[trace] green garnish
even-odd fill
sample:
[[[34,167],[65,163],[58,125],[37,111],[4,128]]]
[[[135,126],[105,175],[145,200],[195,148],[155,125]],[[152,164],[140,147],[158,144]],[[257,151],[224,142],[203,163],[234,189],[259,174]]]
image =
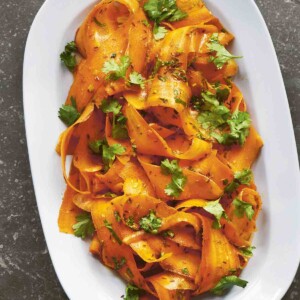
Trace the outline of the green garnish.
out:
[[[168,32],[168,30],[164,27],[163,26],[159,26],[155,25],[153,30],[154,38],[156,41],[160,40],[164,38]]]
[[[248,282],[237,277],[238,276],[233,275],[231,276],[226,276],[222,278],[219,282],[211,291],[213,293],[220,296],[221,295],[228,289],[235,285],[240,287],[245,288]]]
[[[224,188],[226,193],[231,193],[236,190],[239,186],[243,184],[245,185],[249,185],[253,178],[253,174],[251,170],[252,169],[244,169],[244,170],[236,172],[234,175],[234,180]]]
[[[65,47],[65,51],[60,54],[60,58],[61,60],[69,70],[69,71],[73,72],[75,70],[76,64],[76,58],[74,53],[78,50],[74,41],[71,41],[73,42],[69,42]]]
[[[210,61],[214,63],[217,68],[218,69],[222,69],[225,64],[230,60],[236,58],[243,58],[240,56],[235,56],[228,52],[226,48],[221,44],[220,43],[218,39],[218,33],[213,33],[210,39],[210,42],[206,44],[211,52],[216,52],[216,55],[214,56],[210,56]]]
[[[58,116],[67,126],[70,126],[76,122],[80,116],[80,114],[77,109],[76,101],[74,97],[71,97],[71,105],[61,105],[63,106],[59,109]]]
[[[124,257],[120,258],[120,259],[119,261],[116,257],[112,257],[112,258],[114,265],[114,269],[116,270],[120,270],[126,263],[126,258]]]
[[[107,171],[112,165],[116,158],[116,155],[122,155],[126,150],[123,146],[119,144],[115,144],[111,146],[109,146],[106,140],[97,140],[89,143],[89,148],[96,154],[101,154],[102,156],[102,160],[104,164],[104,170]]]
[[[242,248],[239,249],[242,254],[247,257],[252,257],[253,255],[253,250],[257,248],[253,246],[251,246]]]
[[[181,270],[182,272],[182,274],[187,275],[189,275],[189,271],[186,267]]]
[[[103,67],[102,70],[106,75],[107,73],[106,79],[109,80],[115,81],[121,78],[125,78],[127,70],[129,67],[131,63],[129,56],[122,56],[120,59],[120,63],[118,64],[115,59],[109,59],[111,60],[105,62]]]
[[[139,300],[139,296],[141,292],[141,290],[137,287],[130,284],[128,284],[126,288],[126,292],[125,295],[124,300]]]
[[[76,219],[77,223],[72,226],[72,227],[74,231],[74,235],[83,239],[94,234],[95,230],[92,219],[90,213],[83,213],[77,216],[76,215]]]
[[[113,115],[112,133],[112,137],[116,139],[127,139],[128,137],[128,133],[126,125],[127,119],[121,112],[122,106],[123,105],[119,104],[118,100],[114,99],[109,100],[105,98],[102,102],[100,107],[104,113],[112,113]]]
[[[215,200],[217,201],[210,201],[207,205],[203,207],[203,209],[213,215],[214,215],[216,220],[214,221],[213,226],[215,229],[219,229],[221,228],[221,224],[220,221],[223,216],[226,220],[228,218],[225,212],[223,207],[219,202],[219,200]]]
[[[122,243],[122,241],[113,229],[112,224],[110,223],[106,220],[104,220],[104,224],[105,226],[110,232],[113,237],[117,242],[120,246]]]
[[[149,214],[141,219],[139,223],[141,230],[142,228],[145,232],[153,234],[157,234],[158,233],[158,229],[161,227],[162,223],[162,219],[156,216],[155,212],[152,209]]]
[[[132,72],[129,76],[129,83],[132,84],[137,85],[141,87],[143,90],[145,87],[145,82],[146,80],[140,73],[136,72]]]
[[[242,218],[245,214],[248,219],[248,220],[252,220],[252,219],[254,215],[254,210],[251,204],[243,201],[237,198],[236,197],[233,201],[233,206],[234,204],[235,208],[234,212],[237,217]]]
[[[183,174],[182,170],[179,166],[177,160],[175,160],[169,161],[169,159],[165,159],[165,160],[161,162],[161,170],[164,175],[172,175],[172,179],[170,184],[167,185],[165,189],[165,193],[169,196],[178,197],[182,192],[187,181],[187,177]]]

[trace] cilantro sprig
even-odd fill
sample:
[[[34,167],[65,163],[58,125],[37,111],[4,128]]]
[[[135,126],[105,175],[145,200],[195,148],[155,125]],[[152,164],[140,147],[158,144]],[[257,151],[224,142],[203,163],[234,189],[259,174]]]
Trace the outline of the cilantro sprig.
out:
[[[173,22],[181,20],[187,17],[187,13],[186,13],[177,7],[176,0],[149,0],[144,4],[144,9],[147,15],[151,20],[155,21],[156,24],[160,24],[162,21],[166,21]]]
[[[220,221],[222,217],[226,219],[228,218],[223,207],[218,200],[214,201],[210,201],[207,205],[202,208],[214,216],[215,216],[215,220],[213,224],[213,228],[218,229],[222,228],[221,227],[221,225]]]
[[[102,72],[106,74],[106,80],[116,81],[122,78],[126,81],[127,84],[131,85],[137,85],[141,87],[142,88],[146,87],[145,86],[146,79],[139,73],[135,71],[129,74],[129,81],[126,77],[126,74],[129,67],[130,67],[131,63],[130,57],[125,55],[120,58],[120,62],[118,64],[114,57],[113,58],[105,62],[102,69]]]
[[[243,169],[243,170],[235,172],[233,181],[226,186],[225,188],[225,192],[229,194],[230,194],[236,190],[240,185],[249,185],[253,178],[253,174],[251,170],[252,169]]]
[[[78,119],[80,117],[80,113],[78,111],[75,98],[73,97],[71,97],[71,105],[61,105],[63,106],[59,109],[58,116],[68,127],[75,123]]]
[[[216,295],[222,295],[228,289],[234,286],[234,285],[237,286],[244,288],[245,288],[248,283],[247,281],[241,279],[234,275],[230,276],[227,276],[223,277],[213,289],[211,289],[211,292]]]
[[[253,246],[248,246],[250,247],[244,247],[239,249],[239,250],[244,256],[248,257],[252,257],[253,255],[253,250],[257,248]]]
[[[122,145],[118,144],[114,144],[110,147],[105,139],[103,140],[96,140],[89,143],[89,147],[95,154],[99,154],[102,155],[102,160],[104,164],[104,171],[108,171],[108,170],[112,165],[116,158],[116,155],[122,155],[126,150]]]
[[[176,0],[149,0],[144,4],[144,9],[148,17],[154,22],[153,33],[155,40],[160,40],[164,38],[168,31],[165,27],[161,26],[160,27],[160,23],[164,21],[173,22],[181,20],[187,17],[189,15],[177,7]]]
[[[235,208],[234,212],[237,217],[242,218],[245,214],[249,221],[251,221],[255,213],[253,208],[251,204],[247,202],[245,202],[237,198],[236,197],[233,201],[233,206],[234,204]]]
[[[170,161],[169,159],[165,159],[165,160],[161,162],[161,170],[164,175],[172,175],[172,179],[170,184],[167,185],[165,189],[165,193],[169,196],[177,197],[182,193],[187,182],[187,177],[183,174],[182,170],[179,166],[177,160],[174,160]]]
[[[139,297],[141,293],[141,290],[137,287],[130,284],[128,284],[126,288],[124,300],[139,300],[140,297]]]
[[[92,219],[90,213],[83,213],[77,216],[76,215],[76,219],[77,223],[72,226],[72,227],[74,231],[74,235],[83,239],[84,239],[89,236],[92,236],[95,230]]]
[[[123,268],[123,267],[126,263],[126,259],[125,257],[121,257],[119,260],[115,257],[112,257],[112,260],[114,264],[114,269],[118,271],[119,270]]]
[[[120,245],[122,244],[122,240],[120,238],[114,230],[111,223],[110,223],[106,220],[104,220],[104,224],[105,226],[109,231],[118,244]]]
[[[203,128],[204,129],[209,131],[211,136],[216,139],[218,143],[226,145],[232,145],[237,143],[243,146],[248,136],[250,131],[251,121],[249,113],[240,111],[235,111],[232,115],[228,108],[220,103],[216,95],[209,91],[201,93],[201,99],[194,97],[192,103],[193,107],[200,111],[197,119]],[[218,94],[219,99],[226,96]]]
[[[156,216],[155,212],[152,209],[149,214],[141,219],[139,223],[141,230],[142,228],[145,232],[153,234],[157,234],[158,233],[158,229],[162,226],[162,219]]]
[[[122,106],[116,99],[107,100],[109,99],[104,99],[101,104],[100,109],[105,113],[111,113],[113,114],[112,127],[112,137],[116,139],[127,139],[128,137],[128,133],[126,125],[127,119],[121,112]]]
[[[74,53],[76,53],[77,49],[77,47],[74,41],[70,42],[65,46],[64,53],[63,51],[60,55],[60,59],[69,70],[70,72],[74,72],[76,65],[76,58]]]
[[[218,33],[213,33],[209,41],[210,42],[206,44],[211,52],[215,52],[217,54],[214,56],[210,56],[210,61],[214,63],[217,68],[218,69],[222,69],[225,64],[230,60],[236,58],[243,58],[240,56],[236,56],[232,55],[222,44],[221,45],[218,39]]]

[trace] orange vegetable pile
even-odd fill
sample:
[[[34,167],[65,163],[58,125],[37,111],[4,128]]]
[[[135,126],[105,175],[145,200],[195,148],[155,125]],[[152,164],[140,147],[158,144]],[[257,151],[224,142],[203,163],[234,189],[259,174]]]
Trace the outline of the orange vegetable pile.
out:
[[[262,141],[252,124],[245,132],[245,141],[234,140],[226,144],[219,141],[209,128],[199,121],[205,96],[219,100],[227,114],[233,115],[237,112],[247,112],[246,104],[242,94],[232,80],[238,69],[235,60],[229,59],[219,67],[213,59],[217,54],[208,46],[213,42],[224,49],[233,40],[233,36],[207,8],[201,0],[178,0],[175,5],[187,15],[179,21],[163,21],[160,25],[167,31],[162,38],[154,38],[153,31],[155,24],[146,14],[144,8],[146,1],[126,0],[104,0],[94,7],[77,32],[75,43],[81,58],[74,71],[74,80],[65,105],[71,105],[71,99],[75,100],[80,117],[61,134],[57,148],[67,186],[58,220],[60,231],[73,234],[79,216],[86,212],[92,221],[92,238],[90,250],[105,265],[115,270],[126,281],[140,289],[140,299],[186,299],[214,289],[227,276],[239,276],[249,259],[244,250],[250,248],[252,235],[256,228],[256,220],[261,207],[261,200],[252,177],[242,181],[239,177],[244,171],[251,175],[251,166],[256,159],[262,146]],[[121,77],[113,67],[107,70],[109,63],[119,67],[126,58],[127,64]],[[229,133],[230,128],[226,124],[212,131]],[[66,169],[66,158],[70,154],[72,158],[70,173]],[[219,91],[226,91],[222,101],[216,97]],[[104,108],[115,103],[116,112]],[[132,77],[132,73],[139,77],[138,83]]]

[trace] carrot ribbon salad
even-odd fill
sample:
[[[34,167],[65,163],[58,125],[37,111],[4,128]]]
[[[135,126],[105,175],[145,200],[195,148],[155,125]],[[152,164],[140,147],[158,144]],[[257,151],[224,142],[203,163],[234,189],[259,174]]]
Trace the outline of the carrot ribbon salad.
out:
[[[67,184],[58,220],[60,230],[84,239],[91,238],[90,251],[106,266],[116,271],[128,283],[124,299],[190,299],[194,296],[207,292],[221,295],[234,285],[244,288],[248,283],[239,277],[252,254],[251,238],[256,229],[256,221],[262,205],[260,196],[257,192],[251,168],[263,144],[262,140],[252,124],[243,95],[232,79],[238,69],[235,59],[242,57],[230,53],[226,48],[234,38],[200,0],[103,0],[93,8],[77,32],[75,41],[67,44],[60,58],[75,77],[66,102],[59,110],[59,117],[68,127],[61,135],[56,149],[61,158],[63,174]],[[72,156],[71,167],[66,167],[66,156]]]

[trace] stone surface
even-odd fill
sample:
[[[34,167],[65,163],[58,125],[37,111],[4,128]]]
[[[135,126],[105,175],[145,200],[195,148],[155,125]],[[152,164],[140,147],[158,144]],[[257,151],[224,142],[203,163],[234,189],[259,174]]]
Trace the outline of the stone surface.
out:
[[[43,0],[8,0],[0,2],[1,25],[0,30],[0,292],[0,300],[39,299],[67,299],[55,274],[46,246],[35,201],[28,159],[24,127],[22,100],[22,68],[23,56],[26,39],[30,26],[35,15],[42,4]],[[270,31],[279,59],[287,91],[292,114],[299,153],[300,147],[300,61],[299,57],[300,49],[300,0],[256,0],[264,16]],[[300,275],[299,271],[284,299],[300,299]]]

